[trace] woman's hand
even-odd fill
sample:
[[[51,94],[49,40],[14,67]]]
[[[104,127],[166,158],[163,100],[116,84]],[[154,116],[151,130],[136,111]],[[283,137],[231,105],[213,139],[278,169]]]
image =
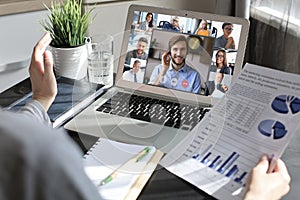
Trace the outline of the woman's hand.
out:
[[[249,176],[246,186],[246,191],[245,195],[244,200],[278,200],[289,192],[290,188],[289,184],[291,179],[289,175],[286,167],[283,161],[278,158],[276,166],[272,173],[267,173],[269,166],[269,162],[267,156],[263,155],[260,159],[258,163],[252,170]]]
[[[33,99],[39,101],[46,111],[47,111],[53,102],[57,93],[57,88],[56,79],[53,70],[53,58],[51,52],[46,49],[52,40],[49,33],[46,33],[35,46],[32,54],[31,63],[29,68],[30,78],[32,86]]]

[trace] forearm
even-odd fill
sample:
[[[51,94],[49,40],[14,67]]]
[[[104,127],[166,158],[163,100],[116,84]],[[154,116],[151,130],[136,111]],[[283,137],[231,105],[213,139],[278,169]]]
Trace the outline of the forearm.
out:
[[[41,103],[36,100],[32,100],[29,102],[23,107],[18,111],[25,114],[24,115],[33,117],[42,122],[45,122],[49,124],[49,125],[51,124],[50,119],[47,113],[44,108],[41,104]]]
[[[152,84],[157,85],[161,85],[165,75],[166,74],[165,70],[161,70],[161,71],[158,75],[154,83]]]
[[[227,42],[225,46],[225,49],[230,49],[231,43],[229,42]]]
[[[56,94],[51,97],[41,97],[43,96],[36,97],[34,93],[33,96],[33,100],[38,101],[40,104],[44,109],[46,112],[49,109],[53,102],[55,98]]]

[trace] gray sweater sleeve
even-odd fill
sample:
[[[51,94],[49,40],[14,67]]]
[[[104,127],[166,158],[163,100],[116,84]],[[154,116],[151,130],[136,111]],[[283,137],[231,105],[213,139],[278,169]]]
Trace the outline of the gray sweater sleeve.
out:
[[[97,200],[101,199],[96,188],[85,174],[79,149],[65,133],[62,129],[54,129],[43,123],[33,121],[34,117],[27,117],[33,114],[43,114],[43,112],[39,113],[39,105],[32,103],[26,107],[25,111],[15,113],[3,110],[0,110],[0,168],[0,199],[13,200],[66,200],[70,199],[75,200]]]
[[[49,116],[45,110],[40,103],[36,100],[32,100],[23,107],[18,111],[26,115],[24,116],[32,117],[36,118],[38,121],[47,123],[47,124],[51,125],[51,122]]]

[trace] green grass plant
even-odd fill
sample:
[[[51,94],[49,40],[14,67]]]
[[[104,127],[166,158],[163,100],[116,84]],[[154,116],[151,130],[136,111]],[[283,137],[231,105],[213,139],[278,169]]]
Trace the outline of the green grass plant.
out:
[[[82,0],[64,0],[60,2],[52,2],[50,7],[45,6],[51,14],[48,14],[48,20],[45,19],[42,21],[40,23],[46,31],[51,33],[52,41],[51,46],[58,47],[75,47],[84,44],[88,29],[92,23],[95,16],[91,17],[93,9],[86,12],[85,13],[82,7]]]

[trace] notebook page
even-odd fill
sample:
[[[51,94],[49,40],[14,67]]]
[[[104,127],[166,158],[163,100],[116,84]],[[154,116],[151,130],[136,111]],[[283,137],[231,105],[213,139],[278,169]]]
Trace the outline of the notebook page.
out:
[[[122,165],[135,156],[147,146],[128,144],[117,142],[102,138],[94,145],[85,157],[84,162],[85,171],[88,176],[97,187],[100,194],[104,199],[124,199],[140,175],[145,174],[152,173],[154,169],[147,170],[147,166],[148,162],[152,157],[156,151],[155,147],[151,147],[149,154],[144,157],[141,161],[129,163],[128,165],[124,166],[119,170],[119,174],[111,181],[104,185],[99,186],[100,182],[117,169]]]

